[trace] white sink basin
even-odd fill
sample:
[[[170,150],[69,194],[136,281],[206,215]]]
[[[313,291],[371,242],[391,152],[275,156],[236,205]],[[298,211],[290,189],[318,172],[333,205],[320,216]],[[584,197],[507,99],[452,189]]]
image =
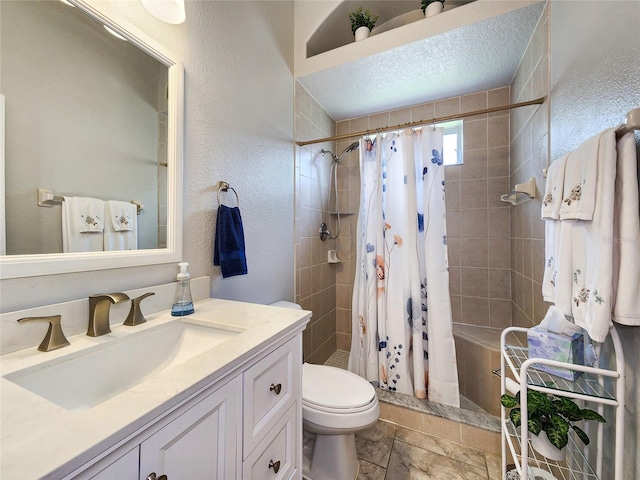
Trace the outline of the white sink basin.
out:
[[[216,324],[185,318],[143,330],[45,362],[7,374],[5,378],[68,410],[76,411],[89,409],[125,391],[152,376],[176,366],[202,353],[242,332],[242,328]]]

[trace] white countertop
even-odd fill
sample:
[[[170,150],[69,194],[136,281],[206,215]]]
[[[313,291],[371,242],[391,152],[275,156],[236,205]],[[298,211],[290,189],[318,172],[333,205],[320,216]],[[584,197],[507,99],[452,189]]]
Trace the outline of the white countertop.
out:
[[[216,299],[207,299],[195,303],[195,313],[189,317],[204,321],[211,321],[247,329],[207,351],[150,378],[88,410],[80,411],[69,411],[4,378],[10,372],[74,352],[90,346],[161,324],[188,317],[171,317],[168,311],[147,316],[148,323],[135,327],[112,326],[112,333],[96,338],[79,335],[70,338],[71,346],[47,353],[40,352],[34,347],[0,357],[3,376],[0,380],[0,477],[4,480],[22,480],[45,477],[59,478],[73,471],[107,449],[151,422],[159,415],[183,401],[205,386],[223,379],[245,362],[270,345],[283,343],[302,330],[310,317],[312,312]]]

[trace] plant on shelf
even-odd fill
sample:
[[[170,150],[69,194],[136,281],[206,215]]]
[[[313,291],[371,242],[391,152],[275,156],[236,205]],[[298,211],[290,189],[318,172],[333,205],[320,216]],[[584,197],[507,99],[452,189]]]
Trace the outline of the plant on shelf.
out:
[[[605,422],[604,418],[595,411],[588,409],[582,409],[568,397],[560,397],[528,389],[527,400],[528,422],[527,427],[529,432],[537,436],[543,430],[551,444],[560,450],[567,445],[569,430],[573,429],[576,434],[585,445],[589,445],[589,439],[586,433],[572,422],[584,420],[594,420],[598,422]],[[509,417],[515,427],[519,427],[521,423],[520,395],[519,391],[515,397],[505,394],[501,396],[501,404],[506,408],[511,408]]]
[[[433,3],[439,2],[443,4],[444,7],[445,0],[422,0],[421,3],[421,8],[424,14],[426,14],[426,10],[429,5]]]
[[[355,11],[350,14],[349,18],[350,18],[352,33],[355,35],[356,30],[360,27],[364,26],[371,30],[375,25],[379,17],[380,16],[376,14],[374,17],[369,10],[363,10],[363,6],[359,6]]]

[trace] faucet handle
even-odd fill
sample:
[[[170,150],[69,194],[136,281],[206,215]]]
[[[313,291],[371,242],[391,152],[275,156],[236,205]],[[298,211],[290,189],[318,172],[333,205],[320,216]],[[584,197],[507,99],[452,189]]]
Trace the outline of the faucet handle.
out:
[[[146,322],[146,320],[140,309],[140,304],[142,300],[150,296],[156,294],[153,292],[148,292],[138,297],[131,300],[131,307],[128,316],[122,325],[133,326],[138,325]]]
[[[129,300],[129,296],[124,293],[118,293],[100,294],[90,295],[89,297],[90,301],[97,302],[103,300],[109,300],[113,304],[114,304]]]
[[[33,317],[26,317],[16,320],[20,323],[24,323],[34,321],[45,321],[49,322],[49,327],[46,336],[38,347],[39,351],[47,352],[70,345],[70,344],[63,332],[61,325],[61,315],[53,315],[55,316]]]

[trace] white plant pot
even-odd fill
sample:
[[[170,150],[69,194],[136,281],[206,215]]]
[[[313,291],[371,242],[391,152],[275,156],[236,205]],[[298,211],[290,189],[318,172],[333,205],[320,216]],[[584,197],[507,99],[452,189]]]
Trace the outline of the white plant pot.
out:
[[[438,1],[437,1],[428,5],[425,10],[425,15],[426,17],[430,17],[438,14],[442,12],[444,6],[442,2]]]
[[[355,32],[355,41],[360,41],[369,37],[370,33],[369,27],[365,26],[360,26],[362,27],[357,28]]]
[[[559,451],[549,440],[547,436],[545,431],[543,429],[538,436],[533,434],[530,435],[532,447],[540,454],[547,458],[552,460],[561,461],[566,458],[566,447]]]

